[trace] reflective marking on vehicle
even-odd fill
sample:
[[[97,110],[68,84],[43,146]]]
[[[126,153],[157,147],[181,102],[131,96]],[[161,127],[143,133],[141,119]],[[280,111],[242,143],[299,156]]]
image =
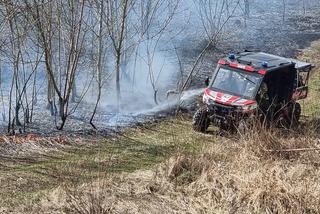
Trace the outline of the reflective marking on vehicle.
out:
[[[221,92],[217,92],[216,99],[220,101],[221,101],[221,99],[223,95],[223,93]]]
[[[225,102],[229,102],[229,101],[233,96],[232,95],[224,94],[223,95],[220,100],[220,101]]]
[[[219,92],[213,91],[207,88],[206,90],[205,88],[205,95],[208,96],[209,96],[209,98],[218,103],[230,105],[241,106],[251,105],[256,103],[255,101],[249,100],[232,95],[221,93],[223,92]]]
[[[240,98],[236,96],[232,96],[228,101],[227,104],[233,104],[235,102]]]

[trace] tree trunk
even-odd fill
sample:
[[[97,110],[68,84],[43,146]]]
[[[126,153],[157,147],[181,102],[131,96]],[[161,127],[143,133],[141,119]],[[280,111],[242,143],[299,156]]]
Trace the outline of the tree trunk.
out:
[[[116,96],[117,102],[117,110],[119,113],[120,109],[121,96],[120,81],[120,65],[121,57],[121,53],[117,53],[116,60],[116,94],[117,98]]]
[[[71,98],[71,102],[77,102],[78,95],[77,94],[77,89],[75,81],[72,86]]]
[[[99,35],[98,39],[99,39],[98,57],[97,70],[97,74],[98,92],[97,98],[93,112],[90,119],[90,123],[93,128],[96,129],[96,127],[93,123],[93,120],[97,110],[97,108],[99,104],[101,96],[102,78],[102,54],[103,56],[102,34],[104,7],[104,3],[103,5],[104,0],[101,0],[100,11],[99,30]]]
[[[50,76],[48,74],[47,80],[48,80],[47,97],[48,102],[47,109],[49,109],[52,117],[53,116],[55,115],[54,108],[54,90],[52,80]]]

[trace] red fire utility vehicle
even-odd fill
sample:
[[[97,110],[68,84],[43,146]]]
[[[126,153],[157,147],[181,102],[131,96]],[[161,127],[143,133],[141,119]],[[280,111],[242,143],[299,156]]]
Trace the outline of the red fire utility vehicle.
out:
[[[245,52],[237,54],[230,54],[226,58],[219,60],[217,67],[213,73],[211,80],[207,79],[206,84],[207,88],[204,91],[203,100],[199,108],[194,115],[193,122],[193,127],[195,131],[205,132],[210,124],[220,127],[222,129],[236,129],[245,124],[248,119],[254,117],[260,120],[284,126],[290,126],[298,122],[301,114],[301,105],[296,101],[307,98],[308,92],[308,82],[310,71],[314,67],[312,64],[299,61],[294,59],[286,58],[261,52]]]

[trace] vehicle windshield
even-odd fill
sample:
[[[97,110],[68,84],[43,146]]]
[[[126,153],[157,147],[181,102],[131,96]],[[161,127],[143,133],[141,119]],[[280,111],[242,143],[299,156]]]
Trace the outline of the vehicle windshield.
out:
[[[241,97],[245,97],[250,99],[254,99],[256,94],[256,92],[263,77],[258,75],[255,75],[251,73],[246,73],[234,70],[230,70],[222,67],[217,71],[217,73],[211,87],[216,90],[219,91],[223,91],[227,93],[232,95],[236,95]]]

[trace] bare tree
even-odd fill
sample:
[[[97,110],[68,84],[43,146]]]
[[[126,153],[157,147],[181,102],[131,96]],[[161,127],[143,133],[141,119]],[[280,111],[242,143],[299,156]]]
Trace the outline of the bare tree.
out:
[[[143,54],[140,54],[148,68],[141,74],[148,79],[146,83],[153,90],[153,100],[156,105],[159,101],[160,81],[163,70],[162,66],[155,67],[159,51],[165,47],[176,53],[181,68],[181,61],[175,45],[171,45],[176,29],[171,30],[170,26],[179,8],[181,0],[53,0],[9,0],[0,2],[0,30],[5,29],[8,38],[0,38],[0,50],[5,49],[5,54],[0,54],[0,61],[5,58],[10,66],[11,82],[7,83],[9,104],[8,117],[8,131],[13,132],[17,127],[21,129],[31,122],[34,114],[34,106],[37,102],[38,92],[42,86],[37,82],[41,77],[44,69],[44,86],[47,105],[58,129],[63,129],[69,115],[75,111],[92,83],[97,92],[91,111],[90,124],[96,128],[93,122],[102,98],[107,91],[104,91],[104,85],[109,78],[109,74],[114,76],[118,111],[120,110],[121,88],[120,79],[126,77],[130,71],[127,67],[132,61],[136,60],[139,50],[143,49]],[[214,47],[223,36],[228,35],[226,28],[228,22],[233,16],[240,3],[249,4],[248,0],[193,0],[197,8],[207,45],[197,58],[193,67],[184,83],[180,85],[181,90],[185,89],[196,72],[197,66],[209,47]],[[88,85],[83,86],[83,78],[89,80]],[[108,69],[111,65],[115,69]]]
[[[108,30],[110,39],[111,39],[115,58],[115,80],[116,86],[117,106],[118,112],[120,109],[121,90],[120,85],[121,65],[123,56],[125,52],[124,47],[125,49],[125,41],[127,37],[127,29],[129,13],[131,9],[134,2],[133,0],[121,0],[117,1],[109,0],[107,2],[106,22],[106,26]]]
[[[244,17],[249,18],[250,14],[250,5],[249,0],[244,0],[245,13],[244,11],[245,15],[246,16]]]
[[[212,5],[212,0],[198,0],[200,6],[199,11],[199,15],[201,18],[202,24],[207,36],[208,40],[207,44],[202,50],[196,59],[182,87],[182,91],[187,89],[193,76],[196,75],[196,69],[199,63],[209,48],[216,45],[224,31],[226,25],[235,13],[241,3],[240,0],[236,1],[232,6],[231,13],[227,12],[227,15],[225,15],[226,11],[230,11],[227,8],[231,5],[226,4],[227,0],[223,0],[218,4],[210,8],[206,7]],[[211,14],[210,15],[205,14]]]
[[[286,8],[286,0],[282,0],[283,10],[282,17],[282,21],[285,22]]]
[[[104,4],[104,0],[100,0],[96,2],[98,12],[97,14],[99,22],[98,33],[98,54],[96,66],[96,79],[98,91],[98,93],[96,101],[93,112],[90,119],[90,123],[92,126],[92,127],[96,129],[96,127],[93,122],[94,117],[96,113],[101,97],[102,83],[102,70],[103,66],[102,63],[102,59],[104,54],[103,47],[103,24],[105,9]]]
[[[165,43],[161,40],[165,37],[166,43],[170,43],[171,36],[165,35],[167,32],[166,31],[169,25],[176,14],[178,7],[180,3],[180,0],[140,0],[138,8],[140,8],[139,15],[140,21],[141,19],[140,25],[135,28],[139,30],[139,35],[141,36],[139,40],[145,48],[145,56],[144,60],[148,68],[148,75],[150,84],[153,90],[153,99],[156,105],[158,102],[158,81],[163,69],[163,65],[157,68],[154,67],[154,62],[156,58],[156,52],[158,51],[159,45]]]
[[[44,51],[45,64],[48,78],[48,100],[51,110],[51,112],[55,114],[54,110],[55,102],[55,95],[57,95],[59,106],[59,112],[61,123],[57,128],[62,130],[68,116],[68,110],[70,98],[74,85],[75,78],[80,57],[83,50],[83,44],[86,33],[86,29],[83,28],[84,16],[84,11],[85,1],[75,1],[69,0],[68,2],[60,1],[55,5],[53,0],[48,2],[43,0],[41,2],[34,0],[24,0],[25,6],[28,12],[27,16],[34,25],[35,32],[38,37],[38,44]],[[64,60],[63,69],[61,66],[61,61],[59,60],[58,66],[54,66],[55,57],[55,48],[52,43],[58,43],[58,51],[64,52]],[[58,76],[55,68],[60,66],[63,71]],[[54,13],[54,9],[61,9],[58,14]],[[62,43],[64,47],[64,51],[60,49]],[[59,35],[54,35],[57,29]],[[58,54],[62,57],[62,52]],[[61,24],[65,22],[65,26]]]

